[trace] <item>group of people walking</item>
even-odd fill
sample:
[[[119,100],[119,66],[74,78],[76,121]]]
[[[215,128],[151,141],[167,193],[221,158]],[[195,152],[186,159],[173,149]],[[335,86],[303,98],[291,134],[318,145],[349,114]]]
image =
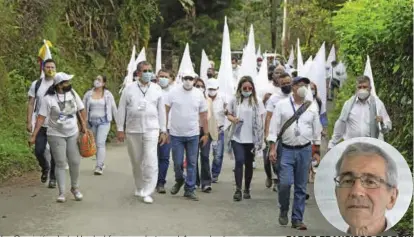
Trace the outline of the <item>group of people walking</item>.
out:
[[[86,92],[82,101],[71,85],[72,76],[62,72],[56,73],[56,65],[53,60],[46,60],[43,67],[46,76],[33,83],[29,92],[28,129],[32,134],[28,142],[35,145],[35,153],[42,170],[41,180],[44,184],[49,177],[49,187],[54,188],[56,181],[59,189],[58,202],[65,202],[65,166],[68,162],[71,181],[71,191],[76,200],[82,200],[83,196],[78,185],[80,157],[77,141],[78,134],[89,129],[93,131],[97,147],[95,175],[102,175],[105,161],[105,144],[112,120],[116,121],[118,141],[126,141],[136,190],[134,194],[147,203],[153,203],[152,192],[166,193],[166,179],[171,153],[176,181],[169,192],[176,196],[184,185],[184,197],[193,200],[199,200],[196,191],[198,185],[204,193],[212,192],[212,183],[219,182],[224,152],[231,152],[235,159],[234,172],[236,187],[233,197],[234,202],[252,198],[251,185],[256,154],[263,153],[266,176],[265,186],[277,190],[280,210],[279,223],[286,226],[289,222],[290,188],[294,184],[294,198],[291,220],[292,227],[301,230],[307,229],[303,219],[309,170],[319,163],[321,137],[326,135],[327,122],[326,113],[321,113],[321,99],[318,95],[316,86],[309,78],[296,76],[286,70],[283,60],[278,60],[279,64],[269,67],[269,91],[260,96],[253,79],[249,76],[240,77],[231,100],[226,99],[220,91],[218,80],[213,77],[203,80],[191,71],[184,72],[176,82],[171,71],[160,69],[155,78],[151,64],[145,61],[138,64],[133,83],[124,88],[117,108],[113,95],[105,86],[108,78],[99,75],[94,81],[92,89]],[[391,129],[391,122],[383,104],[378,98],[370,95],[371,86],[366,77],[359,77],[356,95],[345,104],[343,113],[336,123],[330,147],[336,145],[342,138],[347,139],[360,136],[374,137]],[[50,164],[45,158],[45,149],[48,142],[52,158]],[[313,101],[305,100],[308,89],[312,90]],[[370,125],[382,123],[382,130],[376,130]],[[373,114],[372,104],[376,104],[379,114]],[[36,117],[36,124],[33,129],[32,112]],[[237,60],[233,60],[233,69],[237,70]],[[210,164],[210,153],[215,157]]]

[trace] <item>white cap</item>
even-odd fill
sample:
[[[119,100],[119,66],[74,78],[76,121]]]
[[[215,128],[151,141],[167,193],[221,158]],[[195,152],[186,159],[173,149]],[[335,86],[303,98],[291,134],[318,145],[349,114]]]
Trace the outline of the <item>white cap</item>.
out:
[[[213,79],[208,79],[207,82],[207,89],[218,89],[219,87],[219,83],[217,79],[211,78]]]
[[[62,82],[71,80],[72,79],[74,75],[70,75],[63,72],[60,72],[56,73],[56,74],[54,78],[54,85],[56,85]]]
[[[184,71],[182,74],[182,78],[186,77],[190,77],[195,78],[197,77],[197,74],[193,73],[195,72],[189,71]]]

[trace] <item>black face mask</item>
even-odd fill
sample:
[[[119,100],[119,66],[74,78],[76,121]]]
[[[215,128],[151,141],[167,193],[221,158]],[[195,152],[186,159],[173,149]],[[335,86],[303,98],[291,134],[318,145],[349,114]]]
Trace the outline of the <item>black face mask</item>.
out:
[[[289,94],[290,93],[292,89],[291,85],[289,85],[281,87],[282,92],[285,94]]]
[[[72,90],[72,86],[71,85],[67,85],[69,86],[62,87],[62,91],[66,93],[67,92],[71,91]]]
[[[213,76],[213,74],[211,73],[207,73],[208,78],[212,78]]]

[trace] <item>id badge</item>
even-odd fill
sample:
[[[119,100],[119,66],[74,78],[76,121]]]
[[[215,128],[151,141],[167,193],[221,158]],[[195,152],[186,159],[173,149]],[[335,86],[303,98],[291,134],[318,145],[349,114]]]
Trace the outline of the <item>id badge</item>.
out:
[[[64,124],[66,119],[64,115],[62,114],[64,113],[60,113],[58,118],[56,122],[59,124]]]
[[[146,104],[147,104],[145,100],[141,100],[138,104],[138,110],[141,111],[145,110],[146,108]]]
[[[300,136],[300,131],[298,126],[296,126],[294,130],[294,133],[296,137]]]

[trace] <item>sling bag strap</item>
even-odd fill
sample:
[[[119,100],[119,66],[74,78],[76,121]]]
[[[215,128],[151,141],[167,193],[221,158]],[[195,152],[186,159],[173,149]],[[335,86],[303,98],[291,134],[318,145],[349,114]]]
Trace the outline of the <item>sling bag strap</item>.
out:
[[[292,117],[287,120],[282,127],[277,137],[277,141],[275,142],[279,141],[284,133],[293,123],[294,122],[299,119],[299,118],[309,107],[312,103],[311,101],[305,101],[303,105],[292,115]]]

